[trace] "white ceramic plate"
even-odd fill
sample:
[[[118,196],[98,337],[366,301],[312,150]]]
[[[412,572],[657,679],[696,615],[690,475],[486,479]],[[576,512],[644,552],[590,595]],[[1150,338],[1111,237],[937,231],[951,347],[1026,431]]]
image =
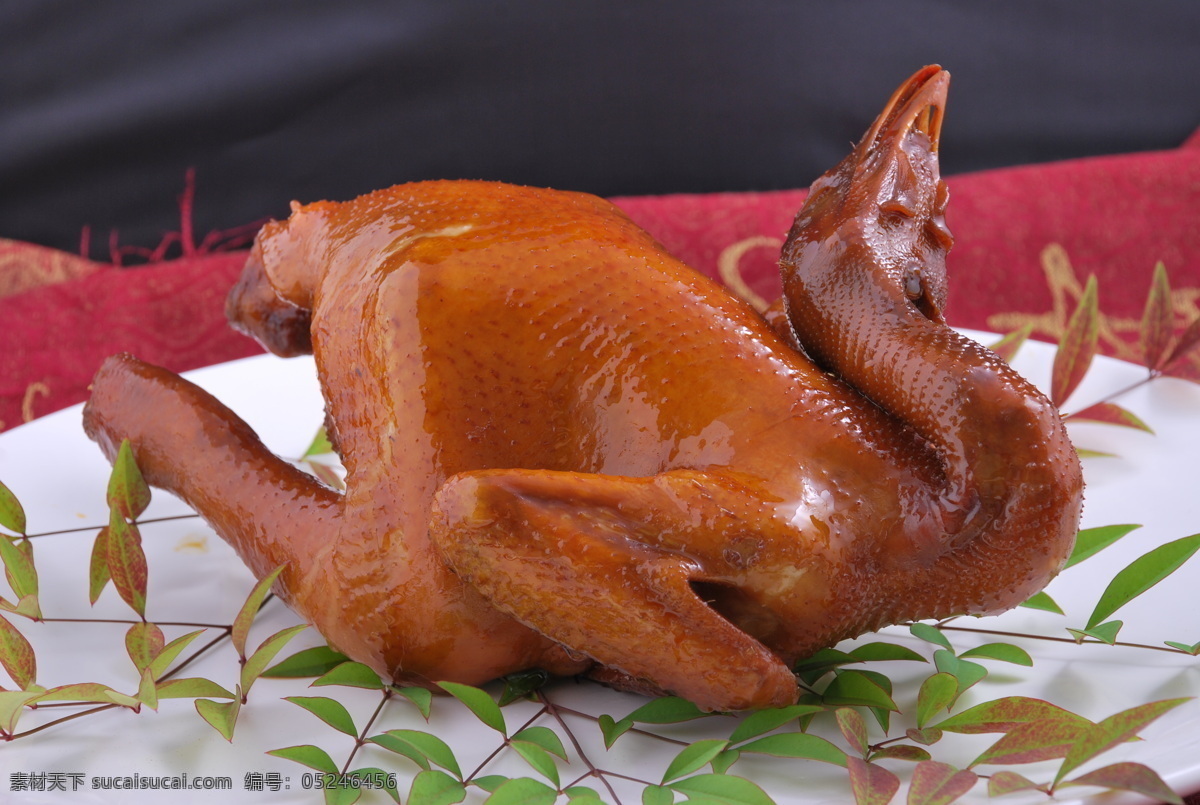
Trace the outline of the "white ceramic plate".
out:
[[[0,748],[0,801],[17,803],[162,802],[321,802],[320,792],[305,789],[307,769],[264,752],[298,744],[318,744],[341,765],[355,742],[281,697],[321,695],[338,698],[362,728],[380,701],[377,693],[346,688],[309,688],[306,680],[263,680],[255,684],[231,744],[202,722],[190,700],[163,700],[157,712],[116,709],[51,724],[72,710],[46,707],[24,713],[17,732],[35,731]],[[1156,435],[1101,425],[1071,426],[1078,445],[1118,456],[1085,461],[1089,489],[1084,526],[1139,522],[1143,528],[1054,581],[1048,591],[1067,611],[1066,618],[1023,609],[968,624],[983,629],[1062,636],[1085,621],[1105,584],[1118,570],[1154,546],[1200,531],[1200,499],[1194,479],[1200,448],[1200,388],[1174,380],[1159,380],[1122,395],[1118,401],[1154,427]],[[96,529],[107,521],[105,491],[109,467],[79,428],[80,410],[73,407],[0,436],[0,477],[24,503],[31,533],[66,532],[35,539],[43,611],[48,618],[128,621],[132,615],[110,586],[94,608],[86,600],[89,556]],[[1200,694],[1200,660],[1179,653],[1015,639],[1037,659],[1032,669],[988,661],[991,675],[966,694],[960,706],[1011,695],[1037,696],[1096,720],[1147,701]],[[157,492],[142,529],[150,570],[148,618],[163,625],[168,640],[194,629],[182,623],[214,624],[193,646],[220,635],[255,582],[229,549],[177,500]],[[248,420],[274,450],[287,457],[302,453],[322,419],[322,408],[310,360],[259,357],[197,371],[189,375]],[[563,734],[570,761],[557,764],[564,785],[588,773],[589,763],[612,774],[579,782],[627,805],[641,802],[641,784],[625,778],[658,781],[681,745],[631,731],[606,751],[594,719],[562,711],[571,736],[534,702],[519,702],[504,709],[510,734],[532,719]],[[37,650],[38,682],[46,687],[91,680],[134,694],[138,677],[123,648],[127,623],[32,622],[13,618]],[[403,728],[429,730],[451,743],[464,773],[540,777],[510,749],[488,759],[502,741],[453,700],[438,698],[429,724],[400,699],[388,703],[371,733]],[[1200,791],[1200,703],[1192,700],[1143,730],[1144,741],[1120,745],[1080,771],[1124,760],[1146,763],[1180,792]],[[1126,623],[1120,640],[1161,646],[1164,640],[1200,641],[1200,563],[1199,559],[1116,614]],[[827,764],[744,755],[731,772],[753,779],[781,803],[844,803],[852,801],[844,769]],[[641,697],[568,681],[549,687],[549,700],[569,711],[620,718],[646,702]],[[1069,407],[1080,408],[1142,379],[1144,369],[1100,358]],[[228,777],[231,791],[158,791],[94,788],[109,778],[181,777]],[[193,661],[184,675],[209,677],[232,690],[238,679],[237,658],[225,639]],[[736,722],[720,716],[655,730],[675,742],[728,737]],[[932,749],[935,759],[966,765],[998,736],[948,736]],[[881,667],[897,682],[895,700],[910,712],[929,664],[891,663]],[[406,759],[369,746],[358,753],[353,767],[378,766],[397,773],[402,795],[417,767]],[[1030,343],[1018,358],[1018,369],[1045,387],[1053,348]],[[298,621],[276,601],[260,613],[249,644]],[[1041,783],[1052,778],[1057,761],[1012,768]],[[931,648],[894,627],[884,635],[931,656]],[[310,629],[294,640],[279,657],[321,642]],[[952,637],[960,651],[987,640],[985,636],[957,632]],[[1058,802],[1077,802],[1098,790],[1079,788],[1060,791]],[[813,730],[846,747],[840,735],[817,722]],[[1017,795],[1002,802],[1045,802],[1043,794]],[[982,781],[962,802],[987,801]],[[912,765],[891,760],[884,764],[905,778]],[[1141,802],[1139,796],[1104,796],[1095,802]],[[67,791],[15,791],[58,784]],[[391,801],[375,790],[363,802]],[[473,787],[468,803],[485,798]],[[873,724],[872,742],[883,738]]]

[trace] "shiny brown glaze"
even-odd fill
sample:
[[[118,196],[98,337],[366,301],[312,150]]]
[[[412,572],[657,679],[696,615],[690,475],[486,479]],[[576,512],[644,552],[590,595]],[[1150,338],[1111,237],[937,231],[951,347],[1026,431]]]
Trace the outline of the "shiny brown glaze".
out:
[[[334,493],[267,452],[247,426],[209,395],[170,373],[119,355],[102,366],[85,414],[86,428],[110,457],[127,437],[148,480],[190,502],[260,575],[286,562],[278,591],[336,647],[399,682],[477,682],[536,666],[561,674],[585,672],[634,689],[671,691],[715,710],[790,704],[798,695],[790,664],[818,649],[893,622],[1010,608],[1044,585],[1060,568],[1073,542],[1083,493],[1079,466],[1054,407],[996,357],[944,325],[945,189],[937,174],[936,146],[948,75],[927,67],[904,84],[852,155],[815,184],[783,251],[787,318],[775,329],[739,299],[670,256],[614,207],[592,196],[479,182],[433,182],[398,186],[345,202],[297,206],[289,220],[265,227],[228,305],[232,322],[280,354],[313,351],[327,405],[327,423],[348,471],[346,494]]]

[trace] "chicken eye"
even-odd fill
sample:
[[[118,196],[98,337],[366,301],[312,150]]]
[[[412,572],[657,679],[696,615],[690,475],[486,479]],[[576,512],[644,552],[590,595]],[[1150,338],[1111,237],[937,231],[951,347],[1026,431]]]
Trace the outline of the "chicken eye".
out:
[[[909,206],[902,201],[895,199],[883,202],[879,207],[882,213],[900,218],[911,219],[916,217],[915,211]]]

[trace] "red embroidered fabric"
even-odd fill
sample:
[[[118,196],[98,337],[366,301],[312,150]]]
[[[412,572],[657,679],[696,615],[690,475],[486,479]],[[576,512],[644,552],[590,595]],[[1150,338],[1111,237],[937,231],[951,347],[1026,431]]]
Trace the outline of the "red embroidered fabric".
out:
[[[949,258],[951,296],[948,317],[954,325],[1005,332],[1031,323],[1036,338],[1057,341],[1090,274],[1100,281],[1101,350],[1115,356],[1137,359],[1133,344],[1154,265],[1161,261],[1170,273],[1179,328],[1200,314],[1200,132],[1179,149],[1022,167],[951,177],[949,224],[958,241]],[[0,431],[85,399],[89,380],[104,356],[124,350],[179,372],[257,353],[259,346],[225,326],[222,300],[245,258],[242,251],[209,252],[191,245],[182,257],[132,268],[101,264],[33,245],[0,240]],[[754,302],[773,301],[778,289],[775,265],[780,244],[805,193],[801,191],[622,198],[615,201],[674,253],[706,274],[720,278]],[[186,208],[178,241],[192,244]]]

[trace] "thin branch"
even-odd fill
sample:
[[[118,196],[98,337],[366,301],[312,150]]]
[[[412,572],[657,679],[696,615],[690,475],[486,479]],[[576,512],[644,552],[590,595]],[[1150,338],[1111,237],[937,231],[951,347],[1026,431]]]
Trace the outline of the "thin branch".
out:
[[[595,766],[584,751],[573,732],[562,717],[559,707],[546,696],[540,689],[536,694],[538,699],[543,704],[545,711],[549,713],[561,727],[574,747],[577,755],[590,771],[577,779],[581,780],[589,776],[596,776],[608,790],[616,805],[622,805],[621,800],[602,771]]]

